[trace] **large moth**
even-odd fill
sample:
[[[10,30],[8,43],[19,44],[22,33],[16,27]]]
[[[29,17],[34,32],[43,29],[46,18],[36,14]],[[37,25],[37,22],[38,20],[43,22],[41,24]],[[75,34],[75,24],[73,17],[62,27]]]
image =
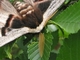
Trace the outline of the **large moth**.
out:
[[[59,7],[63,4],[64,0],[24,0],[24,2],[20,3],[21,2],[17,2],[14,6],[13,8],[13,5],[7,0],[0,0],[0,26],[1,34],[4,35],[0,37],[0,47],[10,42],[24,34],[29,33],[37,33],[41,31],[46,24],[48,20],[49,20]]]

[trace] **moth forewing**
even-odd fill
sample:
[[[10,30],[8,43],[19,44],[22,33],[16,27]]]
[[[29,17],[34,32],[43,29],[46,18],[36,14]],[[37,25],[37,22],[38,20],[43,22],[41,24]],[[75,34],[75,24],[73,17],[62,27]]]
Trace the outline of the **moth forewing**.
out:
[[[4,24],[5,24],[7,19],[9,15],[10,14],[5,11],[1,9],[0,10],[0,22]]]
[[[60,6],[62,5],[65,0],[52,0],[52,3],[51,1],[50,5],[43,15],[43,21],[36,29],[36,31],[41,31],[48,21],[57,11]]]
[[[58,11],[58,8],[62,5],[65,0],[52,0],[51,4],[50,5],[46,11],[43,16],[45,20],[47,17],[50,18],[48,17],[52,18],[49,16],[53,15],[53,14],[57,9]]]
[[[0,2],[1,8],[1,9],[10,14],[12,14],[18,16],[19,16],[16,10],[11,3],[7,0],[3,0]]]

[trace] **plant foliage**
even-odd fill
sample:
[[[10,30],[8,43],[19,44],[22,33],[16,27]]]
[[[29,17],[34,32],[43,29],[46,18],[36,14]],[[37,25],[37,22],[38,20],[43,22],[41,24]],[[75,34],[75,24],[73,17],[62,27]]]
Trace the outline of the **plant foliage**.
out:
[[[80,49],[80,36],[79,38],[80,34],[80,1],[74,0],[65,0],[64,4],[62,5],[64,6],[61,6],[56,15],[52,17],[48,23],[41,32],[42,33],[41,35],[43,36],[38,35],[41,33],[33,34],[27,34],[20,37],[14,41],[0,48],[0,60],[80,60],[80,56],[79,58],[80,52],[79,53]],[[12,3],[16,0],[10,0],[11,4]],[[41,39],[39,38],[40,36],[41,38]],[[21,1],[23,0],[19,0]]]

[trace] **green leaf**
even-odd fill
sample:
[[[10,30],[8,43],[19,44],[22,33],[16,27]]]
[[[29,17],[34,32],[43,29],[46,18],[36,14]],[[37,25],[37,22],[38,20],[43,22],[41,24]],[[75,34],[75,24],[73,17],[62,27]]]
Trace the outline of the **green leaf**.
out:
[[[53,40],[52,44],[53,42],[52,49],[55,49],[58,43],[59,43],[59,39],[58,30],[52,33],[53,38],[52,42]]]
[[[54,32],[58,30],[57,29],[56,25],[50,24],[51,25],[47,25],[47,29],[48,28],[47,30],[50,32]]]
[[[12,59],[11,49],[12,50],[10,46],[8,44],[7,47],[6,45],[4,49],[6,53],[6,54],[9,59]]]
[[[28,46],[28,58],[31,60],[38,60],[40,58],[38,46],[38,43],[34,42],[29,45]]]
[[[78,32],[78,31],[80,28],[80,9],[79,11],[80,7],[80,1],[70,6],[60,14],[55,18],[54,17],[54,22],[63,29],[67,32],[70,33],[74,33]]]
[[[28,60],[27,49],[27,43],[29,42],[25,41],[26,44],[24,44],[24,40],[26,40],[25,36],[23,36],[17,39],[17,44],[19,48],[19,49],[15,56],[17,57],[16,60],[23,60],[21,59],[25,60]]]
[[[11,50],[12,44],[8,44],[0,48],[0,60],[7,58],[12,59],[12,55],[11,52],[12,48]]]
[[[45,39],[44,50],[42,58],[40,55],[38,42],[32,42],[32,43],[28,45],[28,58],[31,60],[49,60],[50,52],[51,52],[51,48],[53,36],[52,37],[51,33],[44,33]]]
[[[0,60],[1,60],[6,57],[6,54],[4,50],[4,47],[1,47],[0,50]]]
[[[17,39],[15,40],[17,40],[17,44],[20,49],[24,49],[23,40],[25,39],[24,36],[22,36]]]
[[[52,48],[53,50],[58,43],[59,41],[59,36],[58,32],[59,32],[56,26],[57,25],[51,24],[46,26],[48,27],[46,28],[47,32],[51,32],[51,33],[53,37],[52,41],[53,45],[52,43]]]
[[[49,60],[54,60],[52,59],[56,60],[57,54],[55,53],[51,53],[50,56]]]
[[[0,60],[7,58],[8,59],[12,59],[12,54],[11,53],[13,44],[15,43],[12,42],[0,48]]]
[[[45,33],[45,42],[44,49],[44,53],[42,59],[43,60],[49,60],[51,49],[52,44],[53,42],[52,43],[53,37],[51,33]]]
[[[61,47],[60,52],[58,55],[57,60],[80,60],[80,30],[79,32],[75,34],[71,34],[68,39],[67,37],[64,41],[64,45]]]
[[[71,0],[65,0],[65,4],[66,4]]]

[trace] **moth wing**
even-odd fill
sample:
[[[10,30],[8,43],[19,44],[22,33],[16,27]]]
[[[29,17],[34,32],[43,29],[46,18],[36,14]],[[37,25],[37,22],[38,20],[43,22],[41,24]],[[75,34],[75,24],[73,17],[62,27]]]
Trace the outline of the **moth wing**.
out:
[[[18,15],[17,11],[16,10],[11,3],[7,0],[4,0],[0,1],[0,8],[1,6],[0,11],[1,9],[8,13],[16,15]]]
[[[25,0],[23,1],[32,5],[34,4],[34,0]]]
[[[16,10],[8,0],[0,0],[0,28],[1,28],[3,24],[4,27],[4,23],[5,24],[7,19],[9,15],[9,14],[13,14],[14,15],[19,16]],[[1,26],[1,24],[2,24],[2,25]]]
[[[9,14],[3,10],[0,9],[0,28],[2,28],[5,24]]]

